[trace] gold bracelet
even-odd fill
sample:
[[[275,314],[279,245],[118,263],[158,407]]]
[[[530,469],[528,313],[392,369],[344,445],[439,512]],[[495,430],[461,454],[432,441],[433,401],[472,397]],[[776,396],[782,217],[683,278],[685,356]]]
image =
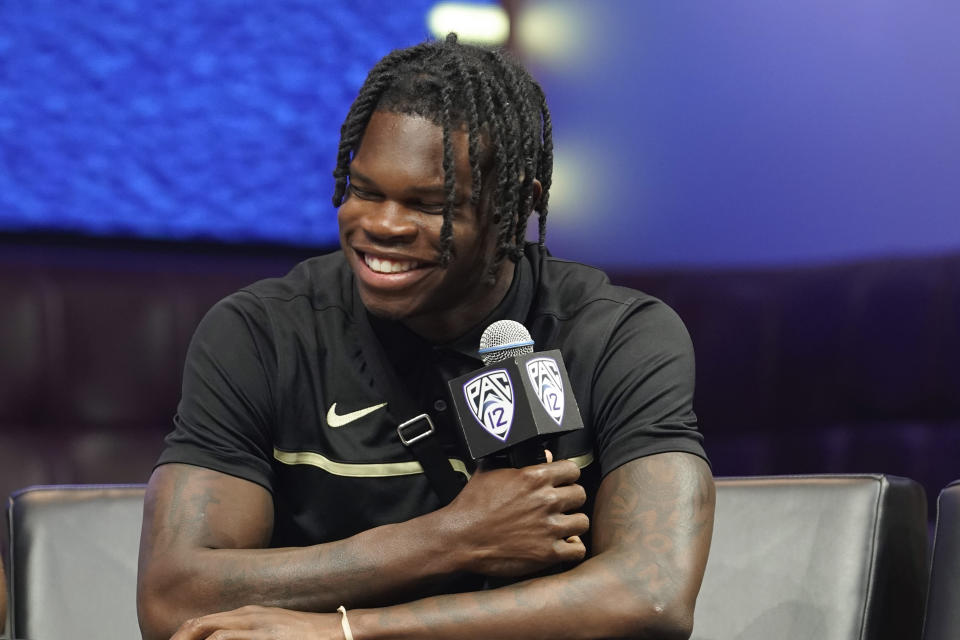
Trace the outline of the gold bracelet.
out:
[[[352,632],[347,616],[347,612],[344,606],[340,605],[337,610],[341,615],[341,627],[346,640],[353,640],[353,636]]]

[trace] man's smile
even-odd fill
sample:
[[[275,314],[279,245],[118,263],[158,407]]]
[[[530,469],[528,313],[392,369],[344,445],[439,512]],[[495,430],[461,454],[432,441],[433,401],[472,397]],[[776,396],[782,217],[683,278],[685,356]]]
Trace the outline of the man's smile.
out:
[[[387,258],[380,258],[366,253],[362,255],[364,261],[371,270],[378,273],[397,273],[409,271],[419,266],[419,262],[407,260],[395,260]]]
[[[437,266],[432,262],[426,262],[406,256],[378,254],[354,248],[356,258],[354,271],[359,280],[368,291],[381,291],[385,293],[391,290],[397,291],[404,290],[411,285],[422,280],[434,271],[431,267]]]

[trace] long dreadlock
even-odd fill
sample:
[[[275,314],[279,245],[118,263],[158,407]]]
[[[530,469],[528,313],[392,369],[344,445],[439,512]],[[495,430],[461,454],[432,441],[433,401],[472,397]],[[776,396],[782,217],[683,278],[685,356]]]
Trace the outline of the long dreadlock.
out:
[[[539,243],[544,243],[553,160],[552,124],[542,89],[520,65],[500,52],[458,43],[456,34],[450,33],[444,41],[430,42],[392,52],[378,62],[369,73],[342,126],[335,176],[334,206],[339,207],[343,202],[347,187],[350,163],[373,113],[378,110],[422,116],[442,127],[445,194],[441,232],[440,262],[446,266],[452,257],[452,220],[455,201],[455,179],[452,131],[465,127],[468,133],[468,151],[472,177],[472,205],[478,205],[481,191],[481,137],[491,152],[496,180],[491,204],[493,220],[498,226],[497,252],[489,274],[494,274],[505,257],[517,262],[522,255],[528,213],[535,205],[539,219]],[[539,200],[534,204],[533,179],[539,180],[542,190]]]

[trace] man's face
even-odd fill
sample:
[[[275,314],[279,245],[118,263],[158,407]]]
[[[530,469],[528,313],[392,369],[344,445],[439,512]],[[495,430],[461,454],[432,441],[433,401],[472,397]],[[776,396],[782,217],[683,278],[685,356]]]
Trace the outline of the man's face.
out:
[[[445,197],[441,127],[422,117],[378,111],[371,118],[350,167],[350,182],[347,198],[338,211],[341,244],[355,276],[363,303],[375,315],[398,319],[425,338],[443,342],[457,337],[481,320],[503,298],[512,278],[514,264],[504,259],[493,285],[486,279],[496,248],[496,230],[486,210],[488,199],[483,192],[476,208],[471,203],[471,174],[466,130],[451,131],[455,159],[456,203],[453,219],[453,258],[445,268],[439,262],[443,204]]]

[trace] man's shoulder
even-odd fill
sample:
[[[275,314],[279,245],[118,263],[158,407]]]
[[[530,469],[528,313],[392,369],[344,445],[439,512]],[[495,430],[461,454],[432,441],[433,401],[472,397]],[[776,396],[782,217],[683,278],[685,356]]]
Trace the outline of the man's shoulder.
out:
[[[611,283],[607,274],[599,268],[541,253],[538,270],[536,300],[527,319],[536,326],[556,326],[557,339],[566,343],[583,341],[592,344],[603,344],[614,335],[633,335],[649,346],[662,342],[683,345],[689,340],[683,321],[671,307],[656,297],[640,290]]]
[[[638,305],[642,306],[662,304],[654,297],[641,291],[611,283],[609,277],[602,269],[579,262],[560,258],[550,255],[543,250],[539,250],[531,255],[538,262],[539,306],[541,310],[555,313],[574,312],[588,305],[607,305],[615,308]]]
[[[351,273],[341,250],[310,258],[297,264],[285,276],[266,278],[241,288],[233,297],[238,301],[243,300],[269,306],[288,306],[284,303],[304,302],[314,309],[319,310],[329,308],[349,309],[352,303],[352,286]]]

